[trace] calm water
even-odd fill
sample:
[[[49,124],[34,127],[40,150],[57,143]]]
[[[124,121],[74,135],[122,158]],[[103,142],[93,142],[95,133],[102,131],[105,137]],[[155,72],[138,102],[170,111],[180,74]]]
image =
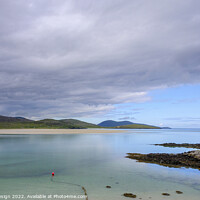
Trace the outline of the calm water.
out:
[[[11,195],[15,194],[24,195],[47,194],[80,195],[84,194],[81,188],[67,183],[72,183],[79,184],[85,187],[88,194],[89,200],[124,200],[128,198],[122,196],[123,193],[128,192],[136,194],[138,198],[160,200],[164,199],[175,200],[200,200],[200,170],[180,168],[180,169],[163,167],[155,164],[139,163],[133,160],[125,158],[127,152],[139,153],[162,152],[183,152],[193,149],[177,148],[170,148],[155,146],[151,144],[169,142],[183,143],[185,142],[192,143],[200,143],[200,129],[173,129],[169,130],[131,130],[126,133],[106,134],[65,135],[0,135],[0,195]],[[160,194],[164,192],[170,193],[172,195],[166,198]],[[54,183],[50,180],[53,170],[55,172]],[[175,190],[180,190],[184,194],[176,194]],[[107,184],[111,186],[111,190],[106,188]]]

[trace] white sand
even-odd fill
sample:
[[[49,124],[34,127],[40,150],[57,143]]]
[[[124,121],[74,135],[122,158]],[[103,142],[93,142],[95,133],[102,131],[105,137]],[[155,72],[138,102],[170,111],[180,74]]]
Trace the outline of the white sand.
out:
[[[103,129],[0,129],[0,135],[9,134],[43,134],[87,134],[104,133],[122,133],[127,131],[121,130]]]

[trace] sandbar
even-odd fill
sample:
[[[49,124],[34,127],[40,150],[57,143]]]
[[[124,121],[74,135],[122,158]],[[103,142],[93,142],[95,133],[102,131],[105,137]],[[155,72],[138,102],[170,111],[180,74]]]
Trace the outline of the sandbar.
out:
[[[0,129],[0,135],[18,135],[24,134],[22,135],[31,134],[93,134],[110,133],[122,133],[126,132],[125,130],[121,130],[107,129]]]

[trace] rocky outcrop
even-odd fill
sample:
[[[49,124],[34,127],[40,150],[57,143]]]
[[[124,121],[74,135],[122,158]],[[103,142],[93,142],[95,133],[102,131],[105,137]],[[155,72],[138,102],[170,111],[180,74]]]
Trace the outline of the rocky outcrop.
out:
[[[165,143],[161,144],[155,144],[156,146],[171,147],[178,147],[191,148],[200,149],[200,144],[194,144],[184,143],[180,144],[172,143]]]
[[[197,151],[191,151],[177,154],[159,153],[142,154],[136,153],[128,153],[127,158],[134,159],[138,161],[138,162],[142,162],[153,163],[165,166],[172,167],[184,167],[191,168],[200,169],[200,150],[195,150]]]

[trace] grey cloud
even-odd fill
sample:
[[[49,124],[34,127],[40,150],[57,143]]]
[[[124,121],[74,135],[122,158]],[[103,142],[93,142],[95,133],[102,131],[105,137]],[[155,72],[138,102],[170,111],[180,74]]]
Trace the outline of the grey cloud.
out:
[[[36,117],[51,116],[62,117],[69,116],[73,117],[97,115],[113,109],[113,104],[128,102],[142,102],[150,100],[148,96],[148,91],[155,89],[190,83],[199,83],[200,67],[199,63],[200,41],[200,19],[199,10],[200,2],[196,0],[189,0],[185,1],[179,0],[175,2],[171,0],[161,1],[156,0],[152,1],[123,1],[119,0],[99,1],[79,0],[75,1],[35,0],[21,0],[17,1],[4,0],[0,2],[0,75],[0,108],[1,114],[31,116]]]

